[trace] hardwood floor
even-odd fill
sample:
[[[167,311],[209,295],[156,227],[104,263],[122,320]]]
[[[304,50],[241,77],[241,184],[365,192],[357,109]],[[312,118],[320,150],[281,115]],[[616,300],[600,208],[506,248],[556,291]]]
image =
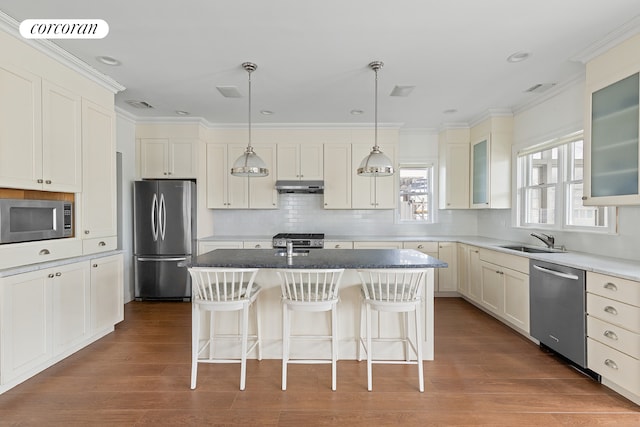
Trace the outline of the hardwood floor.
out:
[[[585,377],[497,321],[458,298],[437,298],[436,303],[436,355],[434,361],[425,362],[425,393],[417,392],[416,366],[374,365],[373,392],[366,391],[366,363],[347,360],[338,362],[338,389],[333,393],[330,388],[330,365],[292,365],[289,369],[288,391],[280,391],[281,365],[279,360],[249,361],[246,392],[238,391],[239,365],[199,365],[198,389],[190,391],[190,303],[128,303],[125,308],[125,320],[113,333],[0,396],[0,425],[268,425],[291,426],[326,425],[365,426],[376,425],[429,426],[640,426],[640,408],[601,385]]]

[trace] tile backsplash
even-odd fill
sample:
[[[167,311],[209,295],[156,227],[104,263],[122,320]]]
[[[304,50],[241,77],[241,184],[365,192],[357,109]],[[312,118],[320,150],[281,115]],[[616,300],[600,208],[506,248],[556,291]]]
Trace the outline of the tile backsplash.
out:
[[[246,235],[250,236],[261,235],[269,236],[281,232],[322,232],[328,235],[415,236],[426,235],[472,235],[477,233],[476,213],[472,211],[438,211],[438,222],[434,224],[418,224],[398,223],[395,210],[332,210],[323,208],[323,196],[316,194],[280,194],[278,210],[216,210],[210,211],[213,216],[213,231],[207,235],[229,236]]]

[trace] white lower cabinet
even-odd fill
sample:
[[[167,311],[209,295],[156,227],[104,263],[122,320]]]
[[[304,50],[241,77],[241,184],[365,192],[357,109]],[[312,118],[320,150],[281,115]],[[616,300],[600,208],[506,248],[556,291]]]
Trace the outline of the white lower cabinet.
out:
[[[468,261],[468,274],[467,279],[469,284],[468,297],[473,301],[479,303],[481,299],[482,291],[482,273],[480,255],[480,249],[473,246],[469,246]]]
[[[357,241],[353,242],[353,249],[403,249],[403,242],[389,241]]]
[[[529,279],[528,270],[529,258],[510,255],[499,252],[482,249],[480,253],[480,278],[481,290],[478,303],[490,312],[526,333],[529,333]]]
[[[113,329],[115,324],[123,319],[123,256],[118,254],[85,261],[67,264],[1,278],[0,283],[0,393],[32,376],[99,338]]]
[[[326,241],[325,239],[324,244],[324,249],[353,249],[353,246],[354,242],[350,241]]]
[[[640,405],[640,282],[629,280],[587,271],[587,363],[589,368],[602,376],[602,382],[636,403]]]
[[[123,259],[122,255],[115,255],[106,257],[91,259],[91,328],[92,332],[98,332],[114,328],[114,324],[118,323],[124,319],[123,282]]]
[[[198,241],[198,255],[200,255],[212,251],[216,249],[243,249],[243,241]]]

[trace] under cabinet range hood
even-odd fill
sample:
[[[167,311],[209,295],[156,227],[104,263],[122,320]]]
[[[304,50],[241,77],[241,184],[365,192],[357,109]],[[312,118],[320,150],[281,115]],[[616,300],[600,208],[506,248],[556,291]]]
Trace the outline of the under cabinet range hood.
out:
[[[324,182],[320,180],[310,180],[306,181],[292,180],[277,180],[275,186],[276,190],[280,193],[314,194],[322,194],[324,190]]]

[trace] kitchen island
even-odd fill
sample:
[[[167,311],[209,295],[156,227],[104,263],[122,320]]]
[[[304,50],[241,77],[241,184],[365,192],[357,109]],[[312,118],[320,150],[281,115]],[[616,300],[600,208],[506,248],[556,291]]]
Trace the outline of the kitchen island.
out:
[[[332,250],[316,249],[305,251],[295,251],[294,256],[288,257],[284,251],[273,249],[217,249],[199,256],[184,264],[189,267],[261,268],[256,281],[263,289],[260,296],[263,343],[263,358],[281,358],[281,327],[280,282],[273,269],[300,268],[306,269],[323,268],[342,268],[346,269],[340,287],[339,319],[340,359],[355,359],[358,333],[357,328],[359,318],[360,296],[360,283],[356,270],[364,268],[428,268],[423,295],[422,318],[425,326],[424,347],[424,360],[433,360],[434,353],[433,310],[434,280],[434,268],[448,267],[446,263],[415,250],[407,249],[336,249]],[[401,327],[398,320],[385,317],[376,319],[378,327],[373,329],[383,336],[391,336],[398,333]],[[238,323],[230,318],[230,322],[217,322],[223,333],[235,333]],[[321,320],[309,324],[305,318],[304,328],[326,328],[328,324],[322,317]],[[402,348],[388,348],[390,357],[402,357]]]

